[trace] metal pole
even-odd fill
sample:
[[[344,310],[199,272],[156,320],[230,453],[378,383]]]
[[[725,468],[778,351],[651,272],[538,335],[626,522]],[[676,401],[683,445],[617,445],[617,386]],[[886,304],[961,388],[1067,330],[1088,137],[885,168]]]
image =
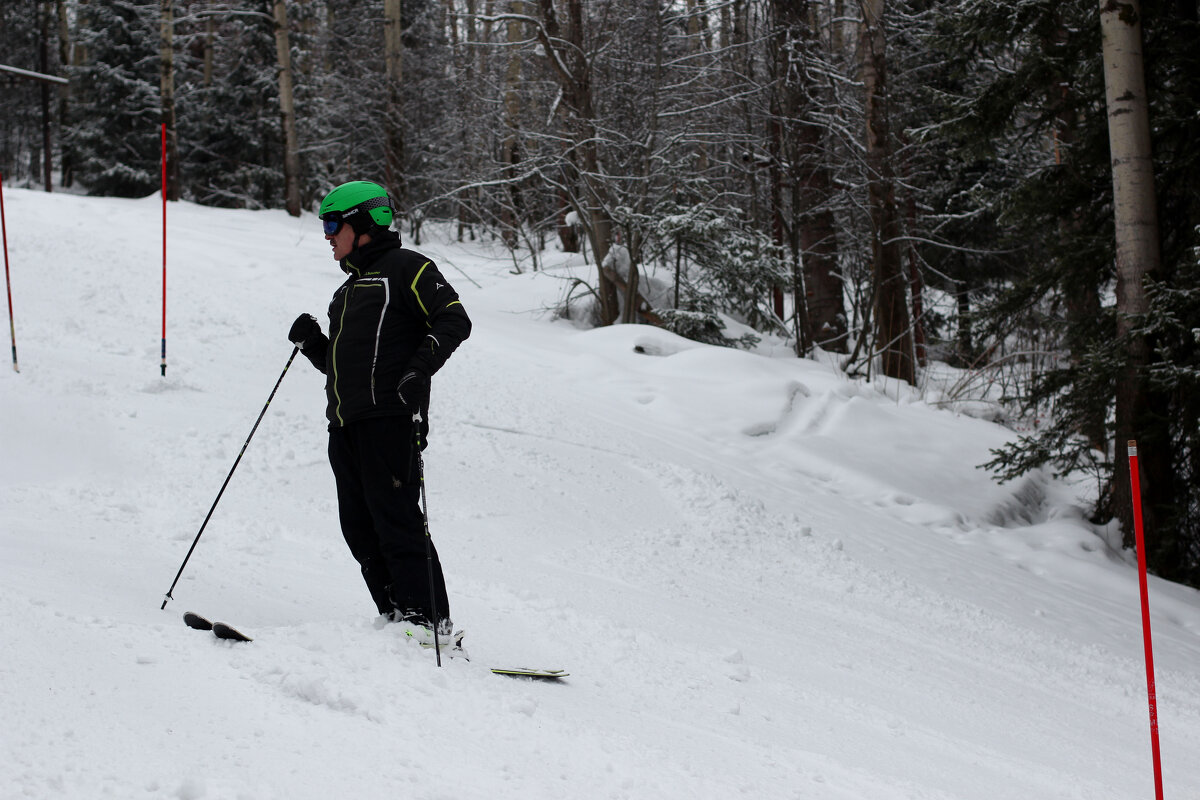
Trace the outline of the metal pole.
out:
[[[439,631],[439,619],[434,582],[434,574],[431,539],[428,522],[427,506],[423,462],[420,444],[420,424],[422,420],[420,409],[413,414],[414,434],[414,445],[417,458],[421,498],[421,507],[424,529],[427,564],[427,571],[430,595],[430,605],[433,618],[431,622],[433,630],[437,666],[441,667]]]
[[[0,64],[0,72],[7,73],[19,77],[64,85],[69,85],[69,80],[65,78]]]
[[[12,362],[14,371],[19,372],[15,339],[15,324],[13,316],[13,307],[9,269],[6,234],[6,225],[4,219],[3,184],[2,174],[0,174],[0,236],[2,236],[6,278],[6,284],[10,322],[10,333],[12,344]]]
[[[172,593],[219,501],[258,427],[275,395],[277,390],[300,348],[296,346],[293,350],[285,366],[269,396],[252,429],[219,491],[185,557],[159,609],[165,609],[169,600],[173,599]]]
[[[162,327],[161,350],[161,374],[164,378],[167,366],[166,357],[166,351],[167,273],[167,192],[168,188],[167,173],[167,139],[166,125],[164,122],[161,127],[161,175],[162,215]]]

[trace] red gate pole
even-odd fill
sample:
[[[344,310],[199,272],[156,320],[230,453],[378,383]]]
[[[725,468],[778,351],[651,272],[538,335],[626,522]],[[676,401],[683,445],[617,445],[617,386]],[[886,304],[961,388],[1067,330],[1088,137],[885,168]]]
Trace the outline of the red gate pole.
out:
[[[1139,582],[1149,707],[1152,755],[1155,784],[1156,800],[1163,800],[1163,794],[1153,657],[1150,614],[1149,607],[1146,560],[1137,448],[1137,440],[1129,440],[1127,444],[1133,504],[1134,520],[1139,573]]]
[[[10,332],[12,344],[12,362],[14,371],[19,373],[19,369],[15,339],[15,324],[13,316],[13,306],[11,290],[11,283],[9,273],[9,261],[7,249],[6,226],[4,219],[3,188],[2,177],[0,174],[0,237],[3,241],[3,249],[5,265],[6,283],[10,321]]]
[[[166,284],[167,278],[167,155],[166,123],[161,124],[161,163],[162,227],[162,328],[161,351],[161,374],[164,378],[167,365],[166,358],[166,326],[167,292]]]

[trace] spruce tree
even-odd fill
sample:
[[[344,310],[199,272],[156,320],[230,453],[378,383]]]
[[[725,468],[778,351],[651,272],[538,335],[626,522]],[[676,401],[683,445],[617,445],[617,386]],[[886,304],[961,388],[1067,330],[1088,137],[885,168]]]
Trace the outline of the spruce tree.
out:
[[[68,134],[76,159],[76,176],[91,194],[136,197],[148,195],[160,188],[160,114],[158,62],[158,3],[133,0],[94,0],[78,8],[78,40],[87,50],[87,61],[78,69],[74,124]]]
[[[53,113],[58,105],[52,100],[57,90],[40,82],[6,72],[0,72],[0,171],[8,182],[17,181],[39,184],[43,181],[44,159],[43,101],[48,101],[47,110],[51,112],[50,123],[55,124]],[[58,74],[56,26],[49,24],[53,10],[47,0],[8,0],[0,5],[0,63],[25,70]]]
[[[177,31],[177,99],[183,197],[208,205],[257,208],[282,207],[284,203],[283,140],[279,107],[275,43],[269,3],[258,2],[255,14],[222,14],[194,17]],[[212,58],[212,78],[205,72],[205,58]],[[199,12],[209,8],[207,3],[196,3],[191,10]]]
[[[1044,420],[1039,430],[996,452],[990,465],[1001,478],[1012,478],[1044,465],[1060,473],[1096,468],[1101,476],[1094,520],[1120,520],[1127,545],[1133,543],[1127,478],[1120,478],[1112,408],[1122,370],[1128,365],[1129,342],[1119,335],[1116,306],[1101,300],[1114,290],[1114,243],[1111,164],[1100,62],[1099,21],[1095,4],[1089,0],[1021,3],[976,0],[954,4],[959,13],[945,16],[945,31],[963,39],[963,68],[979,88],[961,99],[961,131],[978,149],[1037,154],[1006,179],[994,216],[1020,269],[991,309],[995,336],[1013,336],[1012,319],[1033,319],[1038,331],[1053,334],[1047,345],[1063,354],[1058,362],[1033,372],[1028,391],[1017,398],[1029,414]],[[1164,0],[1143,4],[1151,121],[1162,224],[1162,266],[1152,309],[1130,335],[1149,336],[1152,358],[1144,370],[1153,379],[1147,401],[1128,426],[1136,435],[1147,480],[1143,481],[1144,503],[1155,524],[1146,534],[1150,568],[1167,577],[1196,581],[1196,490],[1179,476],[1191,474],[1197,411],[1181,392],[1187,376],[1173,364],[1196,346],[1180,333],[1200,326],[1194,310],[1179,293],[1193,265],[1197,218],[1194,194],[1181,188],[1196,185],[1198,147],[1195,113],[1197,93],[1196,8]]]

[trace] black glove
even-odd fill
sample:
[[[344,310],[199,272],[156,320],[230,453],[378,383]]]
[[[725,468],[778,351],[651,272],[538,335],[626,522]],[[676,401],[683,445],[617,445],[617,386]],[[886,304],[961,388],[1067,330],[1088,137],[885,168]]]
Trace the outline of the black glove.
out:
[[[410,368],[402,376],[397,387],[397,393],[400,401],[405,409],[414,414],[423,410],[428,406],[430,390],[430,378],[422,372],[416,369]]]
[[[289,341],[302,349],[313,337],[321,335],[321,328],[316,318],[310,314],[300,314],[292,325],[288,335]]]

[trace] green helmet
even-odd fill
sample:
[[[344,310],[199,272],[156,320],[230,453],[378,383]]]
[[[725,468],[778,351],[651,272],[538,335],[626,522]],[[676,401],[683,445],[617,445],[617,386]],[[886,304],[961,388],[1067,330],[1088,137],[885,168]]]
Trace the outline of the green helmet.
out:
[[[358,234],[366,233],[375,227],[388,228],[392,222],[394,213],[386,190],[378,184],[367,181],[354,181],[340,185],[327,194],[320,206],[318,217],[324,222],[348,222]]]

